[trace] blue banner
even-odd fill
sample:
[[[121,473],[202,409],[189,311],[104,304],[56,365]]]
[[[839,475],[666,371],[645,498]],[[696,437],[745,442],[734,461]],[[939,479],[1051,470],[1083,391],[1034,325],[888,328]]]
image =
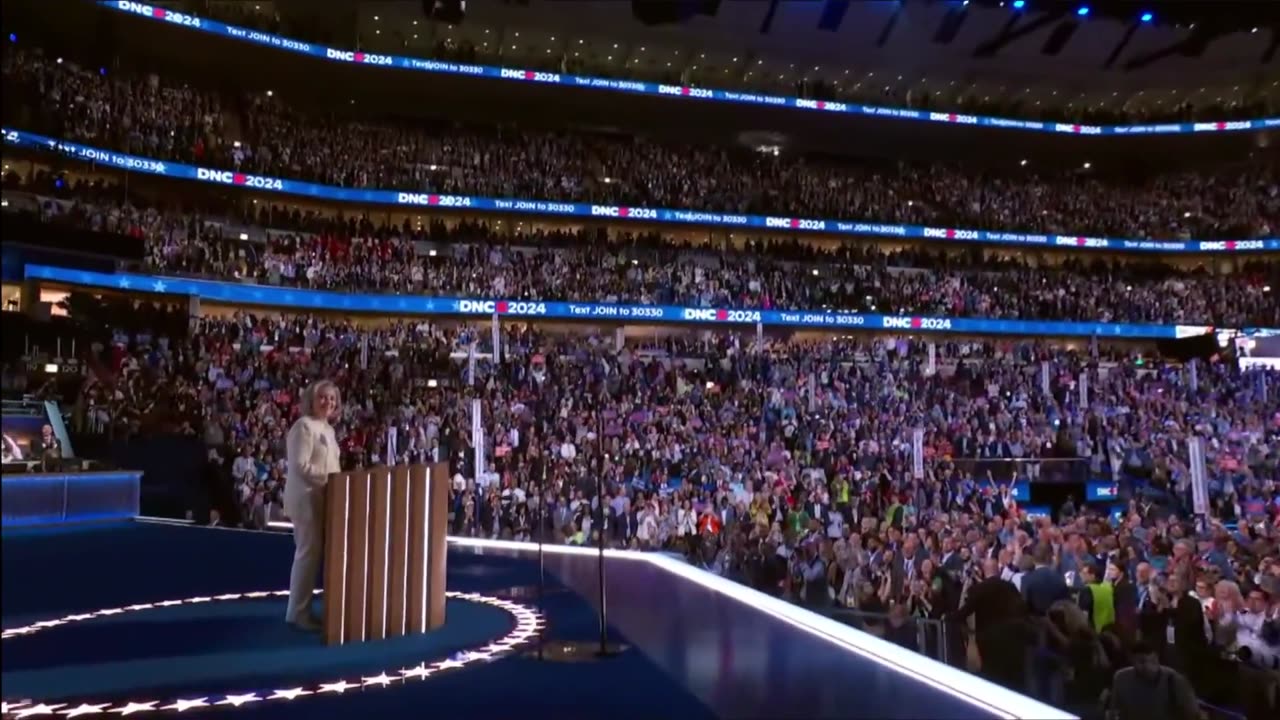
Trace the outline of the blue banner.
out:
[[[1013,119],[866,105],[858,103],[825,101],[745,92],[528,70],[335,49],[128,0],[99,0],[99,4],[109,9],[232,39],[332,61],[433,73],[504,79],[516,81],[625,92],[647,95],[799,109],[811,111],[989,127],[1006,128],[1075,135],[1154,135],[1229,132],[1280,127],[1280,118],[1190,123],[1182,122],[1111,126],[1102,126]]]
[[[68,142],[21,130],[3,129],[5,144],[61,153],[77,159],[131,171],[183,179],[346,202],[469,211],[636,220],[668,224],[691,224],[858,236],[915,238],[954,242],[1151,252],[1235,252],[1280,251],[1280,238],[1210,241],[1136,240],[1018,233],[897,225],[849,221],[733,214],[688,210],[601,205],[528,199],[512,199],[430,193],[335,187],[313,183],[168,162]]]
[[[1118,484],[1110,482],[1091,481],[1086,484],[1086,502],[1103,502],[1112,503],[1116,501],[1119,496],[1119,488]]]
[[[1051,336],[1095,336],[1132,339],[1165,339],[1185,336],[1203,328],[1187,326],[904,316],[813,311],[760,310],[544,301],[474,299],[407,295],[383,295],[311,290],[220,281],[123,273],[108,273],[30,264],[24,269],[27,278],[132,292],[195,296],[212,303],[281,307],[307,311],[330,311],[409,315],[470,315],[488,317],[495,314],[519,317],[633,323],[658,323],[735,324],[876,331],[943,332],[982,335]]]

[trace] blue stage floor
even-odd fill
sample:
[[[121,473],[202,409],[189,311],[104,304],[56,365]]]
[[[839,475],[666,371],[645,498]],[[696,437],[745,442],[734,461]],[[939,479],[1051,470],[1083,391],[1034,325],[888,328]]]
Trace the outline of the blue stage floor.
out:
[[[291,536],[138,522],[90,527],[5,531],[2,546],[2,622],[4,629],[107,609],[201,596],[210,600],[96,616],[4,639],[3,700],[39,698],[66,710],[118,709],[129,701],[161,700],[130,717],[174,716],[161,708],[174,701],[253,694],[254,700],[238,706],[201,707],[197,702],[183,717],[287,718],[394,717],[471,718],[490,716],[610,718],[936,717],[940,718],[1067,717],[1060,713],[813,616],[666,559],[610,556],[606,582],[613,638],[626,649],[607,661],[551,662],[518,652],[477,660],[473,652],[513,631],[516,621],[510,611],[466,597],[450,597],[445,629],[420,637],[326,649],[317,637],[294,632],[281,623],[285,598],[229,595],[285,589],[292,550]],[[544,606],[549,647],[592,642],[599,638],[596,612],[597,560],[561,550],[547,556],[548,580]],[[473,593],[536,606],[537,566],[527,548],[454,546],[449,553],[447,585],[451,593]],[[333,691],[331,685],[445,660],[469,662],[427,678]],[[327,682],[331,690],[284,700],[259,699],[295,688],[317,689]]]
[[[285,597],[270,597],[157,608],[92,619],[4,640],[3,700],[31,698],[67,703],[60,712],[81,705],[175,696],[186,700],[238,691],[286,689],[344,677],[353,680],[458,655],[459,651],[481,647],[511,630],[511,619],[502,609],[450,599],[445,629],[422,637],[326,649],[318,637],[295,632],[282,624]],[[175,599],[285,588],[292,547],[291,536],[136,523],[94,527],[5,531],[2,546],[2,624],[5,629],[72,614]],[[181,717],[287,718],[374,717],[476,718],[485,716],[654,718],[672,714],[695,719],[715,716],[634,649],[603,663],[550,663],[517,653],[414,681],[280,701],[186,710]],[[507,589],[520,588],[523,594],[538,581],[536,568],[526,561],[463,554],[450,554],[448,584],[450,590],[503,595]],[[551,579],[545,609],[555,641],[591,641],[599,636],[596,615],[588,605]],[[168,716],[173,712],[143,712],[131,717]]]

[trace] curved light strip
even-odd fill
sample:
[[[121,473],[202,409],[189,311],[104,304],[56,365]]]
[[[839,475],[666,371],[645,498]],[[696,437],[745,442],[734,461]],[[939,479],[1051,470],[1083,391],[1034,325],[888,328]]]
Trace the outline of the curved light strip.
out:
[[[668,98],[691,99],[768,107],[778,107],[839,114],[1034,131],[1081,136],[1114,135],[1151,135],[1216,133],[1280,127],[1280,117],[1232,121],[1172,122],[1126,125],[1092,125],[1046,120],[1033,120],[872,105],[855,100],[824,101],[749,91],[661,84],[647,81],[606,78],[422,58],[371,53],[334,48],[224,23],[217,20],[175,11],[133,0],[98,0],[98,4],[107,9],[241,42],[334,62],[469,77],[497,78],[520,82],[620,92]]]
[[[503,609],[515,618],[515,627],[503,637],[480,648],[430,663],[423,661],[411,668],[403,668],[389,673],[385,667],[376,675],[355,680],[341,679],[291,688],[201,695],[197,692],[186,698],[148,699],[109,703],[81,701],[75,706],[65,703],[49,703],[30,700],[0,702],[0,715],[17,719],[32,717],[75,717],[114,714],[122,717],[138,714],[177,713],[198,708],[291,700],[306,696],[332,693],[341,694],[348,690],[381,687],[418,680],[506,654],[530,642],[546,624],[540,612],[522,604],[482,594],[447,591],[448,598],[483,604]],[[139,604],[75,614],[2,630],[4,640],[32,635],[44,630],[97,618],[174,606],[288,595],[288,590],[220,594]]]

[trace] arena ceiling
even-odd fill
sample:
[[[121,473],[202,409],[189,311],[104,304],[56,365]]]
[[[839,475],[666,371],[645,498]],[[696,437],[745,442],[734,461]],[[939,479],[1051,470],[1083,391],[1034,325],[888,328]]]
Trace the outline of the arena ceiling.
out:
[[[772,0],[735,3],[712,0],[572,2],[547,0],[432,0],[412,2],[384,1],[327,4],[323,21],[338,35],[333,40],[373,52],[429,55],[435,46],[472,46],[487,63],[529,67],[566,62],[587,73],[679,78],[682,84],[710,86],[745,83],[765,90],[791,92],[799,82],[821,80],[841,92],[876,93],[889,100],[924,93],[943,98],[964,96],[1035,105],[1168,108],[1182,104],[1241,101],[1261,94],[1280,98],[1280,3],[1219,1],[1199,3],[1026,0],[1016,9],[1014,0]],[[280,0],[254,4],[262,12],[316,22],[317,4]]]

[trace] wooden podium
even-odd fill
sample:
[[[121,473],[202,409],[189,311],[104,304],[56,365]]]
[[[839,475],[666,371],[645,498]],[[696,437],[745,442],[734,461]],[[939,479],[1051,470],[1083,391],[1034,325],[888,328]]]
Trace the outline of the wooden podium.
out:
[[[427,465],[403,465],[332,474],[328,479],[326,502],[327,519],[324,568],[325,602],[324,633],[326,645],[338,645],[427,632],[443,625],[445,618],[446,536],[450,481],[447,463]]]

